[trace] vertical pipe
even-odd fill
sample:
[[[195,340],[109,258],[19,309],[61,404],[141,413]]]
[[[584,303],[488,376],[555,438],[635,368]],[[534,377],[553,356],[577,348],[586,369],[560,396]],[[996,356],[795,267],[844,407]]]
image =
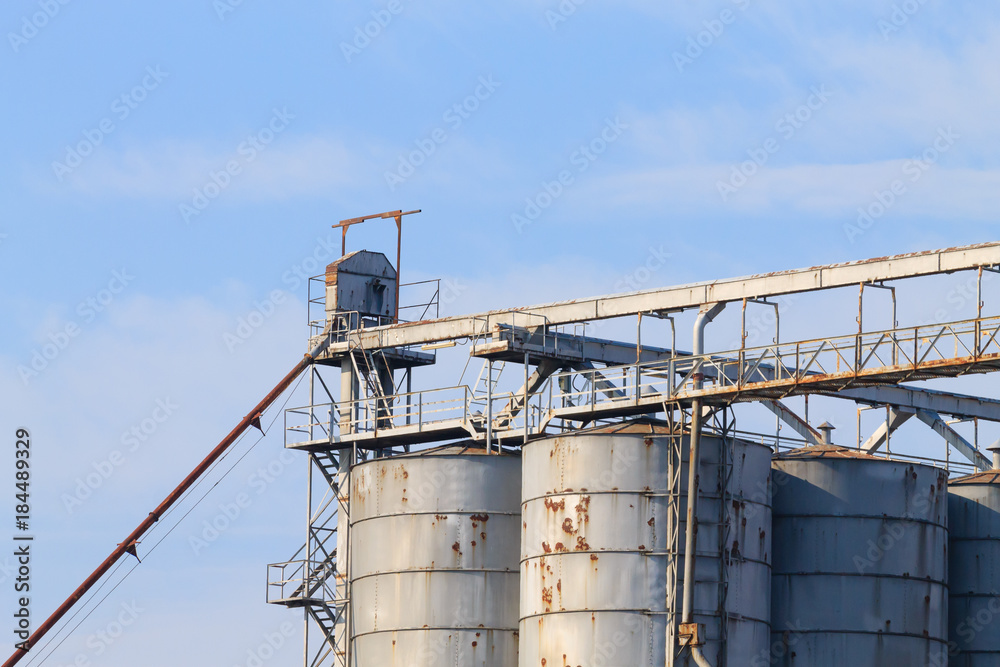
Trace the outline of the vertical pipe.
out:
[[[412,409],[412,375],[413,367],[405,370],[406,374],[406,425],[411,425]]]
[[[978,359],[981,352],[981,322],[983,302],[982,297],[982,284],[983,268],[979,266],[977,277],[977,319],[975,327],[975,354]]]
[[[524,425],[523,444],[527,444],[529,435],[529,423],[530,415],[528,402],[529,398],[528,390],[529,374],[528,366],[529,364],[529,353],[525,350],[524,359],[524,391],[522,411],[524,416]]]
[[[492,453],[492,398],[493,394],[492,390],[493,378],[493,360],[489,358],[488,363],[487,393],[487,403],[485,412],[486,426],[486,444],[488,453]]]
[[[684,584],[682,602],[682,622],[693,623],[693,600],[695,584],[695,567],[697,544],[697,507],[699,478],[700,446],[702,423],[702,401],[699,396],[693,400],[688,466],[688,489],[686,521],[684,576]],[[694,335],[693,356],[697,357],[704,354],[706,326],[726,307],[724,303],[702,305],[694,326]],[[712,667],[702,654],[699,646],[691,646],[692,656],[699,667]],[[700,371],[693,376],[695,392],[702,389],[704,376]]]
[[[401,276],[400,264],[401,258],[401,243],[402,215],[396,215],[395,220],[397,227],[397,263],[395,268],[397,273],[395,285],[395,308],[394,321],[398,323],[399,319],[399,300]]]

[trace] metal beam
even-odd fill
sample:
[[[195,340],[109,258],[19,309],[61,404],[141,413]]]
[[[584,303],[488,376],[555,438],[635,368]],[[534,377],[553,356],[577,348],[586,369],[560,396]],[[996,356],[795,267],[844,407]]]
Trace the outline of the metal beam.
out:
[[[862,450],[869,454],[871,454],[878,450],[898,428],[916,414],[912,411],[890,409],[889,414],[889,419],[883,422],[869,438],[862,445]]]
[[[573,369],[590,376],[590,381],[594,387],[594,391],[602,393],[609,399],[620,399],[626,396],[625,391],[615,385],[589,361],[584,363],[571,365]]]
[[[352,341],[368,349],[403,346],[482,336],[501,324],[516,325],[516,318],[533,318],[550,326],[634,315],[646,312],[677,311],[715,302],[722,303],[856,285],[865,283],[939,274],[1000,264],[1000,243],[996,242],[894,256],[666,288],[553,303],[523,308],[500,310],[477,314],[371,328],[352,333]],[[333,353],[349,349],[349,342],[335,342],[330,345]]]
[[[810,426],[808,423],[781,401],[775,400],[771,401],[762,401],[759,403],[771,411],[798,433],[807,441],[811,444],[816,445],[823,444],[823,439],[821,434]]]
[[[927,410],[919,410],[915,413],[919,419],[929,426],[965,457],[976,466],[977,470],[985,471],[992,469],[992,462],[976,449],[974,445],[966,440],[942,419],[938,413]]]
[[[635,344],[564,333],[551,333],[544,337],[535,329],[503,327],[497,334],[494,341],[475,346],[470,354],[477,356],[500,358],[515,362],[521,361],[527,352],[533,359],[558,359],[568,364],[582,360],[601,363],[611,366],[634,364],[638,355],[642,363],[691,356],[689,352],[650,346],[638,348]],[[1000,400],[920,388],[914,388],[896,385],[857,388],[826,394],[831,397],[851,400],[870,405],[888,405],[912,412],[918,409],[924,409],[959,418],[977,418],[1000,423]],[[773,378],[774,368],[763,363],[758,369],[762,376]],[[707,379],[718,377],[713,369],[705,369]],[[726,367],[730,373],[735,373],[735,367]],[[714,358],[722,360],[728,357],[720,355]]]
[[[493,332],[492,340],[475,345],[470,352],[470,356],[499,359],[516,363],[523,361],[526,352],[533,364],[542,359],[556,359],[566,363],[591,361],[613,366],[666,360],[674,356],[690,356],[690,352],[673,352],[669,349],[611,340],[558,332],[548,332],[543,335],[538,328],[532,328],[503,326]]]
[[[512,395],[506,406],[500,410],[495,420],[495,426],[500,429],[506,428],[525,406],[525,397],[529,400],[539,389],[543,387],[545,382],[553,373],[559,369],[559,364],[553,360],[545,359],[539,364],[523,386]]]
[[[920,388],[884,386],[849,389],[828,395],[835,397],[852,399],[857,402],[872,405],[888,405],[911,410],[925,410],[962,418],[977,418],[1000,423],[1000,400]]]

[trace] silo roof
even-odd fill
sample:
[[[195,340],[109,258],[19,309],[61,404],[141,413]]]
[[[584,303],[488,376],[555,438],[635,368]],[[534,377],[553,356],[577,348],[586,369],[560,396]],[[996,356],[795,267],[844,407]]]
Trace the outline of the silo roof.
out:
[[[1000,470],[990,470],[971,474],[954,479],[949,481],[949,485],[985,485],[1000,484]]]
[[[498,454],[495,447],[492,452],[486,450],[483,443],[467,440],[451,443],[428,449],[413,451],[403,454],[396,454],[387,458],[394,459],[439,456],[519,456],[519,451],[505,450]]]
[[[574,432],[573,435],[588,434],[626,434],[649,435],[669,435],[675,433],[666,422],[657,420],[640,419],[626,421],[619,423],[595,427],[593,428]]]
[[[859,450],[835,445],[811,445],[780,453],[773,458],[777,460],[812,459],[822,458],[837,459],[849,459],[883,461],[888,461],[888,459],[871,455]]]

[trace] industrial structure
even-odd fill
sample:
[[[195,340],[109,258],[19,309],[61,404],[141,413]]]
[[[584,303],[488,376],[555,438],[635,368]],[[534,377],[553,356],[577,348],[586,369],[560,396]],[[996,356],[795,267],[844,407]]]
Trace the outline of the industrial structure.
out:
[[[1000,317],[984,317],[983,275],[1000,268],[1000,242],[460,316],[440,317],[438,283],[402,283],[399,246],[395,265],[382,253],[346,250],[347,229],[371,219],[393,220],[402,241],[402,210],[343,221],[344,254],[310,284],[309,354],[233,432],[251,425],[298,372],[308,372],[309,404],[285,411],[285,446],[309,458],[308,515],[303,546],[288,559],[268,566],[267,601],[304,613],[306,667],[578,667],[1000,665],[1000,625],[982,621],[1000,616],[1000,580],[992,566],[1000,556],[1000,472],[978,443],[979,421],[1000,422],[1000,400],[932,389],[915,382],[1000,371]],[[895,287],[908,280],[960,272],[976,282],[975,314],[961,321],[898,324]],[[858,300],[855,333],[781,341],[779,298],[794,294],[799,301],[826,290],[851,290]],[[807,412],[810,395],[883,411],[884,421],[852,442],[834,443],[830,424],[813,425]],[[913,416],[937,435],[942,455],[930,455],[892,437]],[[736,346],[709,351],[706,333],[726,308],[741,315]],[[750,433],[737,425],[737,409],[764,409],[794,435]],[[865,297],[873,288],[892,293],[890,328],[865,327]],[[764,345],[748,345],[747,311],[773,308],[774,337]],[[465,369],[455,385],[439,381],[444,353],[464,357]],[[635,339],[587,335],[605,319],[627,324]],[[141,525],[108,560],[134,552]],[[675,324],[686,315],[694,319],[690,342]],[[649,341],[649,322],[671,332]],[[788,402],[793,396],[806,397],[801,415]],[[823,321],[833,331],[846,323]]]
[[[434,297],[408,322],[398,274],[385,256],[364,251],[350,253],[328,267],[315,306],[309,347],[327,346],[312,367],[310,404],[286,412],[286,445],[313,460],[307,541],[291,560],[271,566],[269,601],[307,612],[307,665],[482,666],[845,665],[994,664],[998,651],[978,663],[968,656],[983,646],[1000,651],[1000,626],[963,645],[949,617],[948,475],[987,474],[956,481],[971,499],[955,556],[976,559],[984,573],[954,572],[964,588],[950,608],[973,614],[1000,592],[981,561],[1000,545],[1000,498],[967,490],[993,487],[992,462],[959,431],[955,420],[1000,421],[1000,401],[915,387],[916,381],[1000,370],[1000,318],[983,317],[982,274],[1000,267],[1000,243],[974,246],[463,316],[436,317]],[[746,344],[747,308],[776,308],[782,295],[853,289],[858,295],[857,333],[806,340],[773,342],[752,348]],[[895,281],[967,270],[980,286],[975,316],[963,321],[903,326],[896,324]],[[814,426],[788,406],[787,397],[829,396],[885,411],[884,424],[851,448],[832,446],[829,425]],[[453,347],[481,368],[476,381],[416,388],[414,377]],[[915,416],[942,437],[944,455],[921,458],[890,440],[898,426]],[[749,436],[735,427],[735,407],[743,402],[761,404],[797,436]],[[741,346],[707,352],[705,329],[726,307],[742,311]],[[892,329],[865,329],[865,291],[892,289]],[[599,320],[624,318],[636,322],[636,340],[614,340],[585,335]],[[689,352],[678,349],[675,319],[686,311],[697,311]],[[671,324],[670,340],[642,341],[643,317]]]

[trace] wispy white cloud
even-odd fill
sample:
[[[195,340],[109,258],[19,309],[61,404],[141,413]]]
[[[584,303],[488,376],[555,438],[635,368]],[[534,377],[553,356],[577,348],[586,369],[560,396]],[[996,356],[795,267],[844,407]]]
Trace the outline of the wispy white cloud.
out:
[[[304,136],[278,136],[262,150],[251,152],[247,145],[239,142],[228,148],[217,146],[210,147],[190,141],[167,141],[121,148],[102,147],[65,177],[62,185],[51,172],[33,174],[33,185],[43,191],[60,192],[67,188],[76,193],[97,197],[190,198],[193,190],[209,182],[213,173],[225,172],[227,163],[236,162],[241,169],[226,189],[226,197],[254,201],[302,196],[326,196],[346,190],[358,184],[358,176],[369,158],[360,151],[350,149],[343,140],[331,135],[308,135]]]

